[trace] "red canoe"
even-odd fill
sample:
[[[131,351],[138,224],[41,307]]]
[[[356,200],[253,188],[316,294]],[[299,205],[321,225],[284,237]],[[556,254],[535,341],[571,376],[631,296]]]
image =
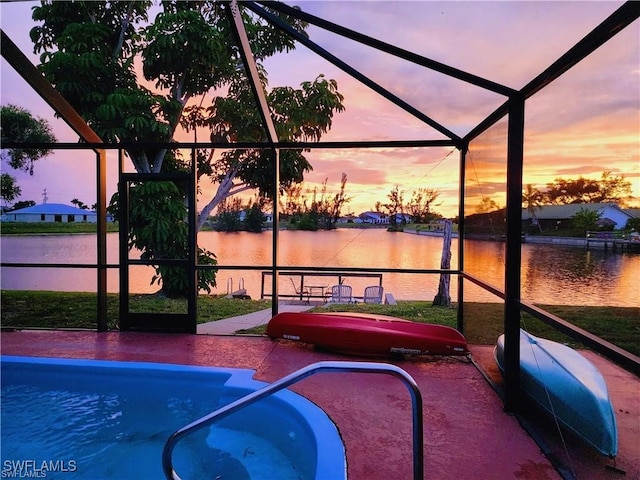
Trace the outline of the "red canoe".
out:
[[[267,334],[273,338],[281,338],[308,343],[342,353],[365,355],[386,355],[390,354],[413,355],[455,355],[464,356],[469,354],[468,346],[463,335],[453,328],[445,326],[413,322],[388,316],[362,313],[329,312],[325,313],[282,312],[273,317],[267,325]]]

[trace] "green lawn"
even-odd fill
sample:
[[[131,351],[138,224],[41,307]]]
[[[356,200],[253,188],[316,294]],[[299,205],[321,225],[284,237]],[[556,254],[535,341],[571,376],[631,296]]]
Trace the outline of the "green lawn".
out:
[[[2,222],[0,225],[0,233],[3,235],[22,235],[45,234],[66,234],[89,233],[97,234],[97,227],[96,223],[82,222],[65,223],[59,222]],[[118,223],[110,223],[107,223],[107,232],[118,232]]]
[[[1,328],[78,328],[97,329],[96,308],[97,297],[94,293],[71,292],[25,291],[2,290],[0,294],[1,310]],[[248,301],[209,296],[200,296],[197,305],[198,323],[204,323],[269,308],[272,304],[267,300]],[[138,295],[130,297],[130,307],[132,311],[147,312],[186,313],[186,300],[166,298],[154,295]],[[107,320],[109,329],[118,329],[118,294],[107,294]]]

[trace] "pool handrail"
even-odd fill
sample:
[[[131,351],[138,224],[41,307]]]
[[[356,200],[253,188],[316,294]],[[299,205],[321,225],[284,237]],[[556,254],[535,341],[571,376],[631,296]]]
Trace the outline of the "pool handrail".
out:
[[[423,480],[424,459],[423,444],[423,418],[422,395],[414,379],[404,370],[392,364],[373,362],[323,361],[311,364],[288,375],[275,382],[270,384],[208,414],[178,430],[171,435],[165,444],[162,454],[162,467],[167,480],[181,480],[180,476],[173,470],[172,454],[177,442],[186,436],[211,424],[215,421],[227,416],[244,407],[317,373],[336,372],[357,372],[387,374],[397,377],[405,384],[411,396],[412,404],[413,436],[413,480]]]

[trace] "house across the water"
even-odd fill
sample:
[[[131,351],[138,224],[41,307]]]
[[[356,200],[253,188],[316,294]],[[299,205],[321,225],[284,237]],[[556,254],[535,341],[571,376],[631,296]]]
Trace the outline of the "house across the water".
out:
[[[2,215],[2,221],[13,222],[29,222],[33,223],[40,222],[52,222],[71,223],[78,222],[97,223],[97,213],[94,211],[86,210],[63,204],[47,203],[7,212]],[[107,215],[107,220],[112,221],[111,215]]]
[[[600,215],[599,225],[604,226],[609,226],[616,230],[624,228],[628,219],[637,217],[634,213],[635,209],[623,209],[614,203],[583,203],[579,204],[557,205],[548,205],[537,207],[531,212],[524,208],[521,215],[525,226],[537,221],[543,230],[551,230],[565,228],[571,227],[572,217],[582,210],[597,211]]]
[[[380,224],[389,224],[389,217],[385,213],[379,212],[368,211],[360,214],[357,219],[353,219],[357,223]]]

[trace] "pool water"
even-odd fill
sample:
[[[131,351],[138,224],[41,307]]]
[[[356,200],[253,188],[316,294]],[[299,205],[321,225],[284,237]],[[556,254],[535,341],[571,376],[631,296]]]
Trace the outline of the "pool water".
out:
[[[255,372],[248,370],[121,362],[6,357],[2,358],[1,425],[1,472],[3,478],[57,478],[138,480],[163,478],[161,463],[162,448],[173,431],[265,385],[250,378]],[[174,451],[174,468],[183,479],[283,480],[346,478],[344,447],[335,426],[320,409],[302,397],[288,391],[282,391],[181,440]]]

